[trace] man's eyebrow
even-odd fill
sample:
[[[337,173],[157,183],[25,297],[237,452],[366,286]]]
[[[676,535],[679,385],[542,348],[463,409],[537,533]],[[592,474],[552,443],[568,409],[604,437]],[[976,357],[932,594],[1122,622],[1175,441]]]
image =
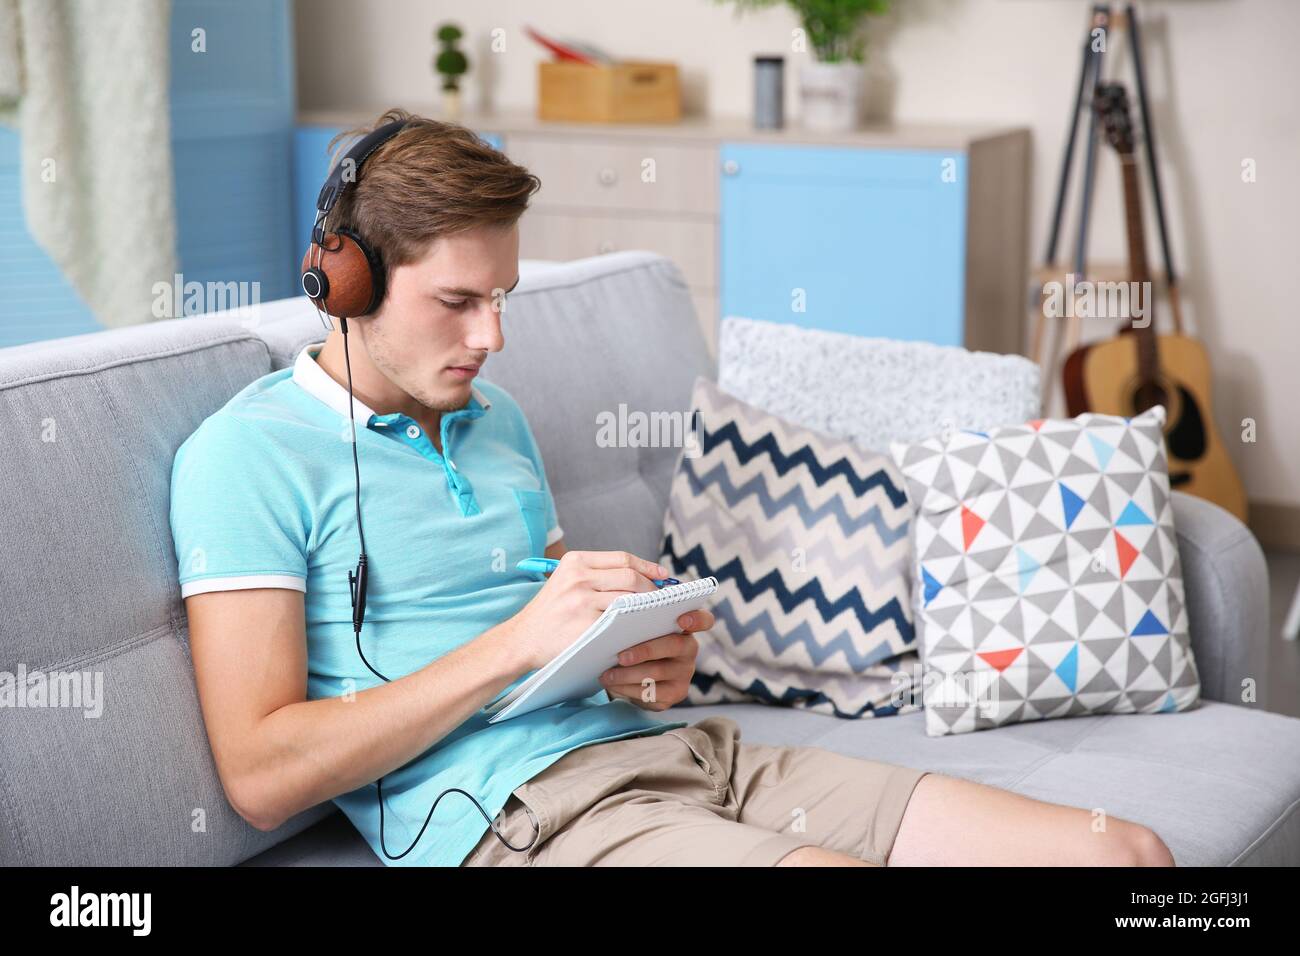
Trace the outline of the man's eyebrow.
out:
[[[483,293],[476,290],[460,287],[439,287],[437,291],[443,294],[459,296],[469,298],[480,298],[484,297]],[[517,276],[509,288],[504,290],[504,294],[508,294],[516,288],[521,278]]]

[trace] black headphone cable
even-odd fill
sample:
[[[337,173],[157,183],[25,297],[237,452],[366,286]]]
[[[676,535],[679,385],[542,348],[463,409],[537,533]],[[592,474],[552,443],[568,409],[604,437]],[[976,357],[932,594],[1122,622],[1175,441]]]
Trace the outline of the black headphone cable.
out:
[[[365,611],[367,583],[367,559],[360,501],[360,481],[348,337],[347,318],[339,317],[340,327],[343,337],[348,386],[349,410],[354,468],[356,517],[360,544],[360,552],[356,572],[349,571],[348,578],[353,610],[353,625],[357,652],[367,668],[385,683],[392,681],[370,664],[363,652],[360,637]],[[380,821],[379,833],[382,853],[390,860],[400,860],[413,850],[425,832],[441,799],[449,793],[459,793],[468,798],[487,822],[491,831],[506,848],[515,852],[526,852],[536,844],[540,834],[540,828],[531,808],[525,807],[534,829],[534,838],[528,845],[521,847],[514,846],[504,837],[478,800],[463,789],[452,788],[442,791],[434,801],[418,834],[407,849],[396,855],[389,852],[386,845],[384,822],[385,808],[382,793],[382,775],[376,782]]]

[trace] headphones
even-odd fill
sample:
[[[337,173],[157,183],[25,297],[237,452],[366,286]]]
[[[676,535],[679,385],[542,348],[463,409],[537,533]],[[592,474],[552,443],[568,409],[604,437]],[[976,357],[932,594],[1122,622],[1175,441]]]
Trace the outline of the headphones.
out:
[[[359,178],[362,165],[378,148],[398,134],[408,123],[404,120],[397,120],[379,127],[359,140],[333,168],[318,195],[311,241],[301,264],[301,286],[304,293],[326,314],[344,319],[369,314],[382,302],[385,293],[386,277],[381,256],[353,230],[344,228],[325,234],[324,222],[348,186]]]
[[[333,168],[318,195],[316,215],[310,243],[302,262],[301,286],[316,307],[326,328],[332,328],[328,317],[337,315],[343,339],[348,386],[352,454],[354,461],[356,519],[361,549],[356,569],[348,572],[356,650],[365,666],[385,683],[392,682],[369,662],[361,647],[361,631],[365,616],[368,559],[366,553],[360,498],[360,477],[348,339],[348,318],[370,314],[382,301],[385,291],[385,272],[381,258],[356,232],[342,227],[326,235],[323,224],[345,189],[359,178],[361,167],[368,157],[407,126],[407,121],[399,120],[381,126],[358,141]],[[540,838],[540,826],[531,808],[525,808],[535,831],[532,841],[524,846],[512,846],[475,796],[459,788],[449,788],[438,794],[411,845],[399,854],[391,854],[386,847],[384,822],[385,818],[381,776],[376,780],[381,851],[389,860],[398,861],[410,853],[422,838],[440,801],[449,793],[458,793],[470,800],[489,824],[489,829],[505,847],[514,852],[527,852]],[[350,169],[352,179],[344,179]]]

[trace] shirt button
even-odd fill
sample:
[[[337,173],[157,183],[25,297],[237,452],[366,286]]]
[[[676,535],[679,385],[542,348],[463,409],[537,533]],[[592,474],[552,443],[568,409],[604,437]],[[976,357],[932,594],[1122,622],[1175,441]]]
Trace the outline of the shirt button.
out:
[[[408,426],[406,433],[407,437],[413,439],[420,437],[420,429],[414,424]]]

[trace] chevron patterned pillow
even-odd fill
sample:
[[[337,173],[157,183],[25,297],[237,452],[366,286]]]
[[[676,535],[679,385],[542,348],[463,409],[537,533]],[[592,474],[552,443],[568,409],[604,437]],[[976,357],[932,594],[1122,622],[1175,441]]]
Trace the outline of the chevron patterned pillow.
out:
[[[1200,688],[1190,644],[1163,435],[1164,409],[1158,406],[1130,419],[1088,413],[1071,420],[1038,421],[981,432],[966,430],[912,444],[890,446],[918,509],[915,518],[915,608],[925,671],[922,690],[929,736],[956,734],[1023,721],[1101,713],[1152,713],[1184,710],[1196,704]]]
[[[910,607],[909,508],[899,474],[888,458],[790,423],[736,399],[701,377],[692,393],[699,455],[683,453],[672,486],[660,561],[680,576],[715,576],[719,583],[714,628],[699,636],[700,650],[688,702],[754,701],[801,708],[847,718],[879,716],[916,709],[898,687],[908,688],[920,678]]]

